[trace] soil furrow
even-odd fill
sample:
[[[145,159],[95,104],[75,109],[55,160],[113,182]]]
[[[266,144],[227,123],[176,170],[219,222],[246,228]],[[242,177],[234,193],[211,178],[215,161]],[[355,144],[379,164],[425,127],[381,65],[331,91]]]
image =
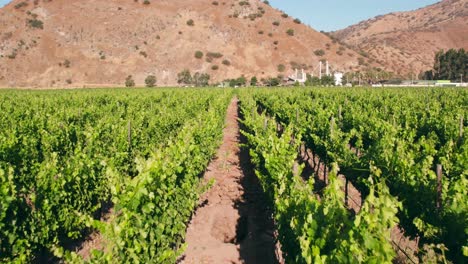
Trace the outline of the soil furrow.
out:
[[[275,227],[272,218],[272,214],[260,185],[252,169],[247,151],[240,149],[241,138],[238,119],[238,100],[234,97],[227,111],[223,142],[217,153],[216,157],[210,164],[204,176],[205,181],[215,180],[213,187],[201,198],[200,202],[203,206],[198,208],[188,226],[186,240],[188,247],[180,263],[192,264],[211,263],[278,263],[279,247],[276,241]]]

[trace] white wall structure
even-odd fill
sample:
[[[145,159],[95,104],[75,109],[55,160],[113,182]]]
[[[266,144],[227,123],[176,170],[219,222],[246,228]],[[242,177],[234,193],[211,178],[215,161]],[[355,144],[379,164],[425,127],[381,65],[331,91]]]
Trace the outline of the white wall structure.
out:
[[[334,75],[335,81],[335,85],[338,86],[342,86],[343,84],[343,78],[344,74],[340,72],[335,72]]]
[[[302,84],[306,82],[307,78],[307,76],[303,68],[300,72],[298,69],[295,69],[295,73],[293,75],[289,76],[289,79],[295,82],[298,82]]]

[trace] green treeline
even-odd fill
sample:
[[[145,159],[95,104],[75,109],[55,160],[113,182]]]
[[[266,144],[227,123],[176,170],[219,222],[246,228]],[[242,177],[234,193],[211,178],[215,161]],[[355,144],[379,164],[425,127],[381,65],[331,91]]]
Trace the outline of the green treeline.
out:
[[[427,71],[423,73],[423,79],[430,80],[443,80],[460,81],[461,79],[466,80],[468,73],[468,53],[464,49],[454,50],[456,49],[451,49],[446,52],[442,50],[436,53],[435,58],[434,66],[432,70]]]

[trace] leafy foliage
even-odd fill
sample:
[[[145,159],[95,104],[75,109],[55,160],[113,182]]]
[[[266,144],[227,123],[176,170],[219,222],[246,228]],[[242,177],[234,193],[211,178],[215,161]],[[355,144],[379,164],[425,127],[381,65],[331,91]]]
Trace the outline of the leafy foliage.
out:
[[[185,232],[185,225],[203,187],[198,178],[213,154],[220,139],[226,106],[231,97],[229,93],[214,91],[203,93],[191,90],[141,90],[82,91],[6,91],[1,94],[0,105],[10,115],[0,115],[0,207],[0,262],[33,263],[38,255],[54,256],[72,262],[80,262],[79,257],[63,248],[70,240],[82,239],[92,230],[100,230],[112,250],[93,254],[93,261],[102,263],[129,260],[144,262],[172,258],[183,248],[180,243]],[[98,220],[105,204],[112,202],[116,212],[109,224]],[[141,245],[153,245],[142,252]]]
[[[148,75],[145,80],[145,83],[147,87],[154,87],[157,81],[156,77],[153,75]]]
[[[468,53],[463,49],[457,50],[451,49],[446,52],[440,50],[435,56],[435,61],[433,70],[425,72],[423,78],[431,80],[445,80],[460,81],[463,77],[468,78]]]
[[[135,85],[135,81],[133,79],[132,75],[131,75],[127,76],[127,77],[125,81],[125,86],[128,87],[134,87]]]
[[[388,188],[383,183],[375,184],[370,184],[371,191],[366,200],[363,208],[355,218],[347,211],[344,202],[344,195],[340,182],[337,178],[337,168],[336,164],[330,177],[330,184],[325,188],[322,198],[318,199],[313,192],[314,188],[314,180],[312,176],[306,183],[300,176],[302,167],[294,171],[295,164],[301,142],[301,135],[296,133],[294,127],[286,126],[282,134],[278,135],[276,120],[271,120],[266,116],[257,114],[255,110],[257,106],[251,98],[245,95],[242,99],[242,112],[245,118],[244,123],[246,128],[243,132],[247,139],[251,157],[263,188],[272,202],[275,210],[274,214],[285,259],[287,263],[390,263],[395,256],[390,239],[390,231],[398,222],[396,216],[400,203],[390,196]],[[377,170],[374,175],[379,176]]]
[[[341,173],[356,186],[364,197],[370,195],[371,188],[365,181],[372,174],[378,183],[385,183],[388,187],[391,195],[401,201],[404,209],[398,212],[398,218],[407,235],[412,237],[419,236],[421,248],[425,245],[437,245],[443,256],[445,248],[447,258],[457,263],[464,262],[463,249],[467,240],[467,227],[468,204],[466,159],[468,150],[463,132],[466,125],[467,110],[463,107],[466,103],[467,93],[466,89],[459,90],[439,89],[364,90],[334,89],[335,90],[278,91],[274,93],[270,91],[268,95],[258,92],[255,97],[259,105],[278,120],[284,126],[293,126],[302,134],[305,146],[310,149],[327,164],[338,163]],[[437,178],[435,171],[437,163],[443,166],[443,177],[440,195],[437,191]],[[441,207],[437,207],[438,195],[442,201]]]

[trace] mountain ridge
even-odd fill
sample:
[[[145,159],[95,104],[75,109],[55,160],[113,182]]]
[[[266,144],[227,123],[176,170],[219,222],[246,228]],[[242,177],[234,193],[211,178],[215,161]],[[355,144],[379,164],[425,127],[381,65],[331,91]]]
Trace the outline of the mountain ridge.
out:
[[[211,75],[211,82],[218,82],[228,78],[236,78],[240,76],[263,78],[280,75],[289,75],[295,67],[305,68],[310,72],[314,72],[319,60],[328,60],[335,70],[346,71],[359,69],[359,54],[333,41],[327,36],[311,28],[258,0],[243,1],[235,0],[214,1],[210,0],[164,0],[144,2],[119,0],[105,1],[81,0],[70,2],[63,0],[15,0],[0,9],[0,40],[0,87],[71,87],[94,86],[122,86],[127,75],[132,75],[138,85],[143,85],[146,75],[155,75],[160,86],[177,85],[177,74],[185,69],[195,72],[203,72]],[[203,58],[195,58],[195,51],[203,51]],[[315,52],[322,50],[325,54]]]
[[[463,48],[468,50],[468,0],[444,0],[439,2],[416,10],[403,12],[396,12],[378,16],[340,30],[328,33],[334,38],[356,50],[360,50],[373,61],[383,66],[384,69],[406,77],[417,76],[420,72],[431,69],[434,63],[435,53],[440,50],[457,49]]]

